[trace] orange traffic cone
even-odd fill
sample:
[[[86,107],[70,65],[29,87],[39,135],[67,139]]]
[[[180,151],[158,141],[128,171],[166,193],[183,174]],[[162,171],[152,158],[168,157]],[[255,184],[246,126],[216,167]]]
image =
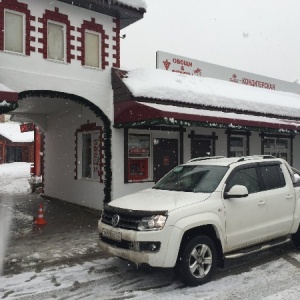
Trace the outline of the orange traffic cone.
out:
[[[47,223],[44,219],[43,214],[43,205],[44,204],[40,203],[38,212],[38,216],[35,222],[34,223],[34,224],[39,225],[45,225]]]

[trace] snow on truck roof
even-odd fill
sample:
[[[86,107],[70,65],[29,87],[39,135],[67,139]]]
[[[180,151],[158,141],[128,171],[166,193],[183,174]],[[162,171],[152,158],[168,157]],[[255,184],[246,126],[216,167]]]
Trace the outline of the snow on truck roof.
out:
[[[189,165],[189,164],[193,165],[197,164],[202,165],[212,165],[227,166],[234,163],[243,163],[251,161],[254,162],[260,162],[269,160],[276,161],[280,161],[282,162],[284,160],[268,155],[251,155],[253,156],[235,157],[229,157],[217,156],[203,157],[195,158],[188,161],[185,165]]]

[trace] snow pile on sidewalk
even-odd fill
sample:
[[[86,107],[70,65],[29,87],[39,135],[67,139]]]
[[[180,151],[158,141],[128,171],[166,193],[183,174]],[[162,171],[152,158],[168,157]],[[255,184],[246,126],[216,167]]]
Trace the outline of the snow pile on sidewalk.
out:
[[[30,177],[30,167],[31,163],[19,162],[15,162],[17,163],[0,164],[0,194],[25,194],[31,192],[29,181]]]
[[[30,177],[30,163],[12,163],[8,164],[1,164],[0,166],[0,276],[3,268],[3,261],[9,237],[11,220],[12,216],[12,203],[7,203],[7,197],[1,196],[1,194],[4,195],[25,194],[30,192],[30,186],[28,181]]]

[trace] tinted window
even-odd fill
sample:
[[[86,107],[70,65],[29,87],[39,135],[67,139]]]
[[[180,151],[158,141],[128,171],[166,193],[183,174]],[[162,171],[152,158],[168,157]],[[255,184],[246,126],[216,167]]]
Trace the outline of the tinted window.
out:
[[[266,190],[275,189],[286,186],[285,185],[285,181],[284,176],[281,169],[279,165],[273,165],[269,166],[259,166],[262,177],[265,191]]]
[[[226,192],[227,192],[235,185],[242,185],[246,187],[247,187],[249,194],[259,192],[260,190],[256,170],[254,167],[250,167],[252,168],[247,168],[238,170],[231,176],[226,186]]]

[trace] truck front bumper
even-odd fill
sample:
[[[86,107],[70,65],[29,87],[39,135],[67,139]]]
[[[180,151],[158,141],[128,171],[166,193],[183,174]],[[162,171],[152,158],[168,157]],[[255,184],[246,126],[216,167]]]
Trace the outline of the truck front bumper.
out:
[[[98,225],[99,233],[99,239],[98,244],[100,249],[111,254],[132,262],[138,265],[146,264],[153,267],[174,267],[177,259],[179,244],[178,249],[171,247],[174,249],[168,249],[169,243],[169,237],[172,236],[172,231],[175,227],[168,226],[158,231],[137,231],[120,229],[104,224],[100,220]]]

